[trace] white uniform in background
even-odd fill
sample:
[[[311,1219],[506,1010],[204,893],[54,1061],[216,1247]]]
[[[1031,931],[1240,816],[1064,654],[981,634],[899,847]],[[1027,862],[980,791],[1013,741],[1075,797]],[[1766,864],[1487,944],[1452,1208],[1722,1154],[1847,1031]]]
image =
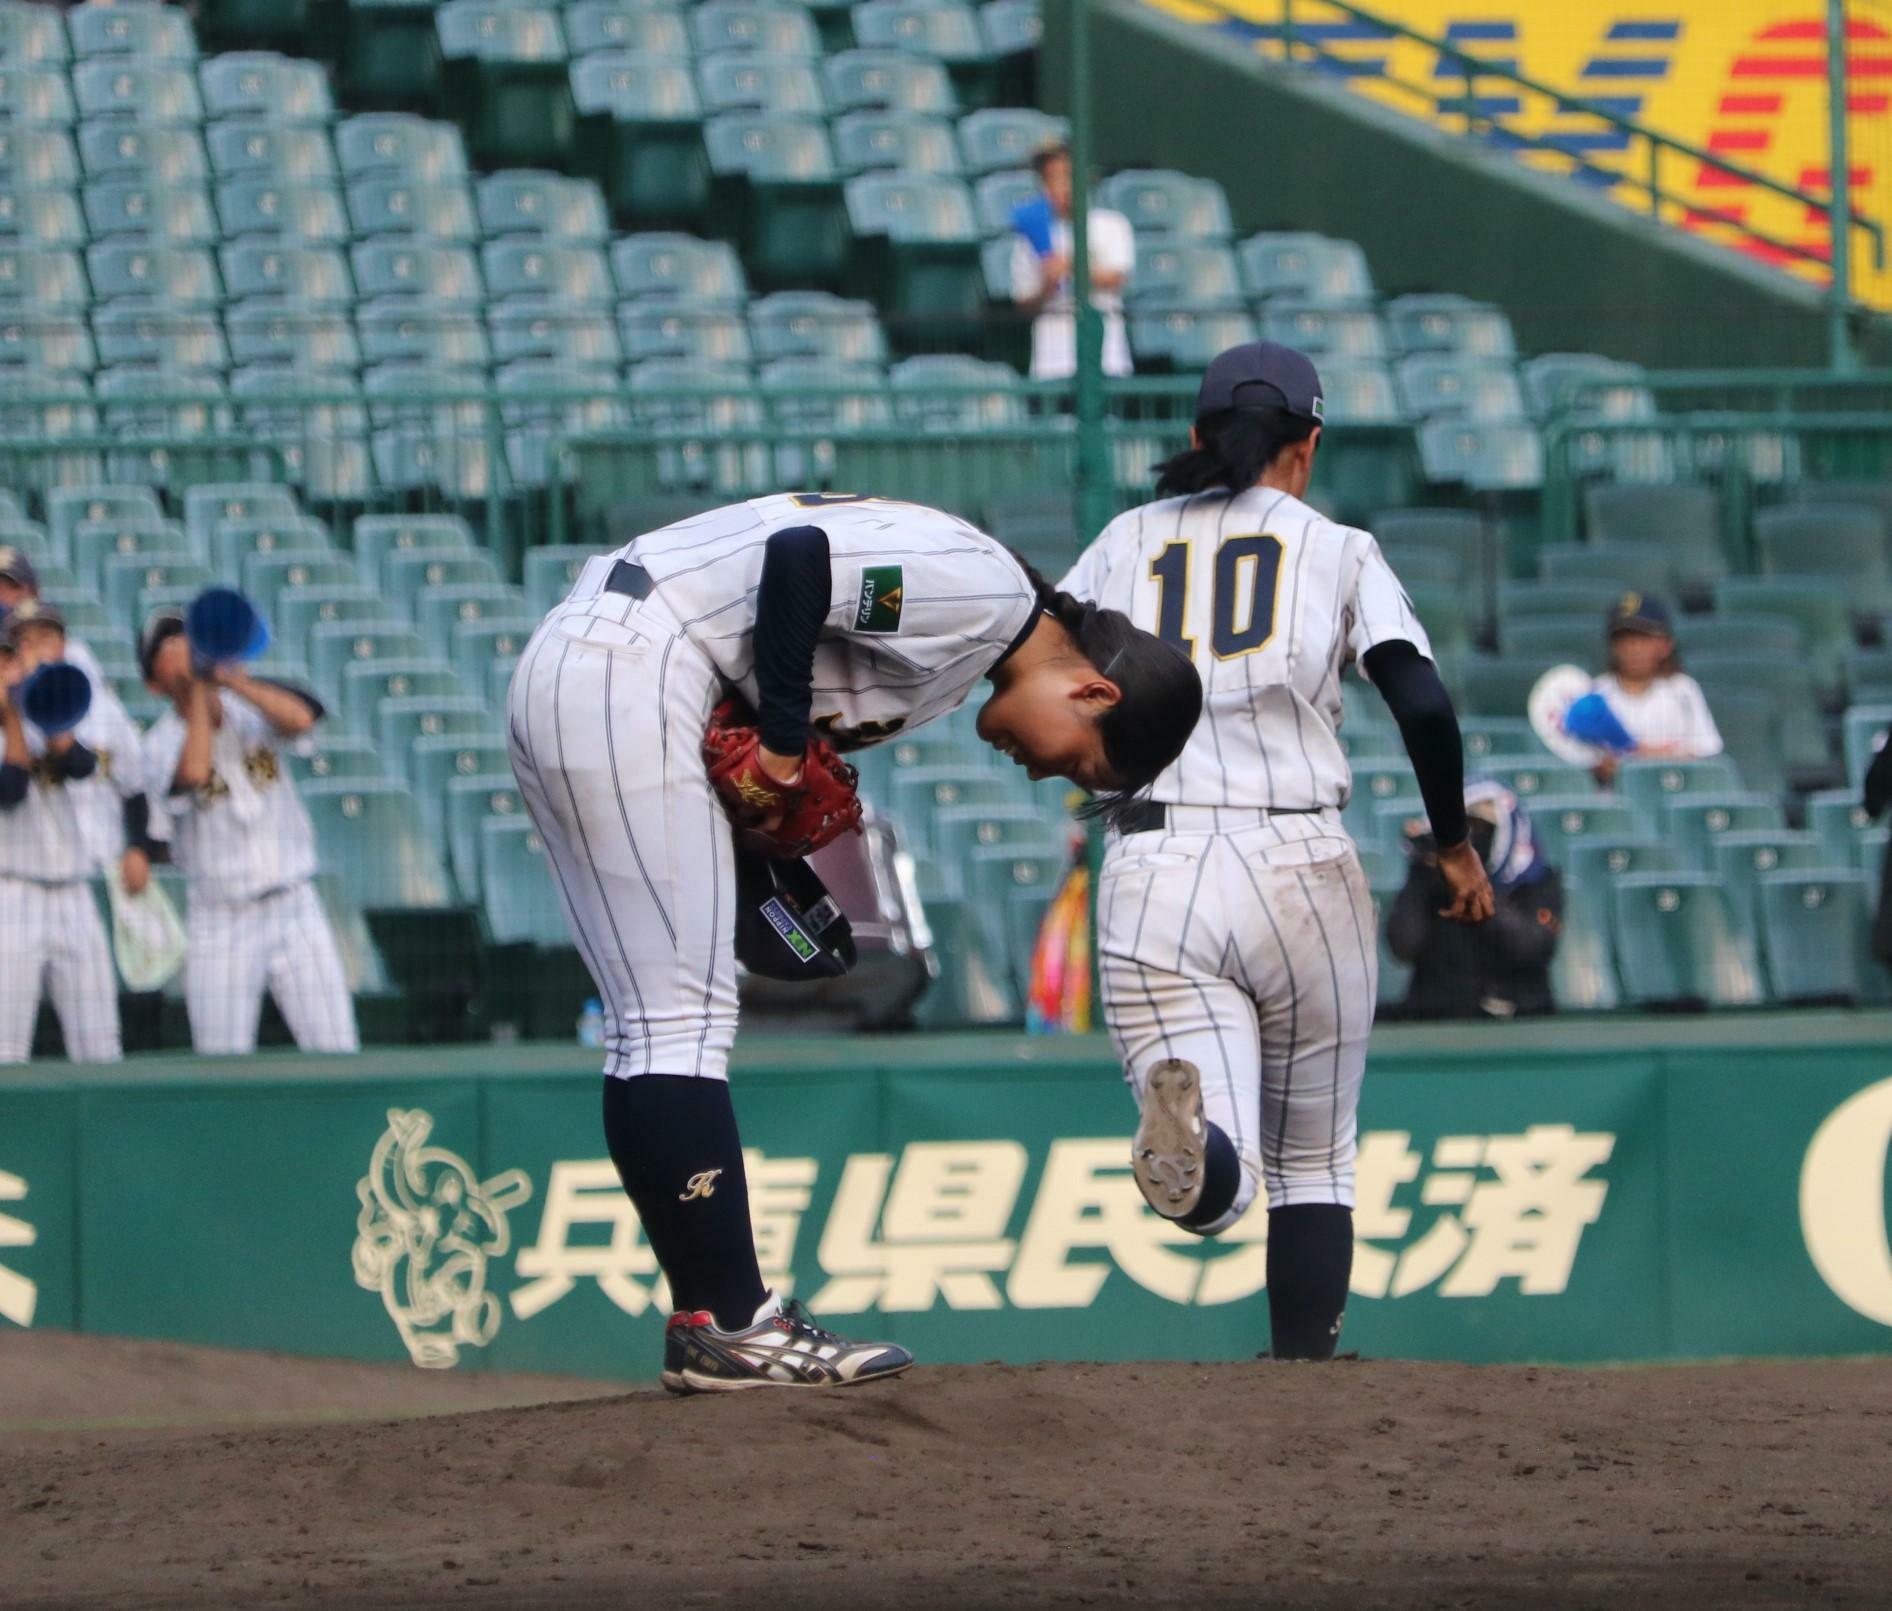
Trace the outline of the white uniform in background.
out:
[[[143,752],[143,735],[103,676],[87,671],[93,682],[93,700],[79,737],[98,757],[98,769],[92,778],[74,786],[83,834],[98,872],[116,865],[126,849],[123,802],[147,791]]]
[[[1068,275],[1034,320],[1030,375],[1032,379],[1050,380],[1071,378],[1076,370],[1075,300]],[[1111,209],[1092,207],[1087,235],[1092,273],[1132,274],[1135,266],[1135,232],[1126,215]],[[1102,369],[1109,376],[1129,376],[1134,370],[1123,313],[1124,291],[1093,288],[1091,303],[1103,315]],[[1012,294],[1015,301],[1031,301],[1045,289],[1041,261],[1030,242],[1021,235],[1014,239],[1011,269]],[[1052,240],[1055,251],[1069,261],[1075,244],[1070,220],[1060,217],[1053,220]]]
[[[264,989],[274,996],[300,1049],[341,1054],[358,1050],[357,1026],[344,966],[313,881],[317,868],[313,828],[281,755],[294,746],[255,707],[225,689],[218,691],[224,717],[213,741],[211,781],[202,789],[176,794],[169,789],[186,739],[186,722],[174,709],[165,711],[146,734],[144,754],[154,837],[169,839],[175,862],[186,875],[188,900],[185,989],[195,1051],[207,1054],[247,1053],[255,1047]]]
[[[1112,836],[1099,883],[1099,944],[1106,1019],[1139,1102],[1152,1064],[1176,1057],[1199,1067],[1206,1114],[1234,1143],[1244,1170],[1235,1205],[1213,1230],[1234,1223],[1264,1186],[1270,1208],[1307,1203],[1354,1204],[1355,1119],[1378,983],[1374,908],[1354,846],[1339,817],[1352,783],[1339,738],[1344,667],[1378,644],[1403,639],[1430,658],[1429,640],[1374,539],[1277,490],[1254,489],[1235,497],[1222,492],[1153,502],[1114,519],[1063,580],[1064,590],[1114,609],[1189,652],[1204,682],[1204,713],[1178,761],[1155,782],[1152,798],[1168,807],[1163,829]]]
[[[16,808],[0,811],[0,1063],[20,1063],[28,1059],[42,987],[48,992],[59,1017],[69,1057],[75,1062],[116,1062],[122,1055],[116,976],[103,922],[90,883],[98,863],[87,825],[87,799],[110,787],[95,776],[74,782],[54,779],[46,763],[45,737],[28,724],[27,743],[35,762],[25,798]],[[104,741],[94,708],[72,733],[77,742],[89,748]]]
[[[711,710],[733,686],[754,705],[754,605],[767,539],[776,530],[812,524],[826,532],[831,556],[832,602],[813,660],[812,721],[842,751],[880,741],[955,710],[1034,619],[1035,592],[1018,563],[997,541],[957,518],[923,506],[869,499],[783,494],[723,508],[648,534],[589,562],[569,595],[537,629],[510,684],[509,745],[524,801],[545,844],[570,925],[605,1005],[606,1074],[724,1077],[737,1022],[733,843],[728,821],[708,779],[700,750]],[[606,588],[620,560],[642,568],[655,587],[642,599]]]
[[[1602,696],[1632,738],[1642,745],[1674,746],[1676,759],[1705,759],[1722,753],[1724,745],[1701,688],[1694,679],[1680,672],[1656,678],[1646,689],[1636,694],[1623,689],[1613,673],[1597,677],[1592,690]]]

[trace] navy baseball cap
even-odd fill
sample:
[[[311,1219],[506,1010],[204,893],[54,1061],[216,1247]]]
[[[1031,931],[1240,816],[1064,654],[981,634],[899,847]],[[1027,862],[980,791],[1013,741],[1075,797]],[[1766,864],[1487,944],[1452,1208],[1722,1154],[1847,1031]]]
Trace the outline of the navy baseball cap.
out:
[[[1673,636],[1671,612],[1659,598],[1632,591],[1624,594],[1609,608],[1606,624],[1608,633],[1633,632]]]
[[[1298,418],[1324,424],[1323,392],[1315,366],[1305,354],[1273,341],[1248,343],[1225,350],[1211,361],[1201,381],[1196,409],[1198,419],[1231,410],[1279,408]]]
[[[0,626],[8,641],[16,645],[22,633],[31,625],[38,624],[49,626],[65,632],[67,623],[61,611],[55,606],[36,598],[24,601],[6,616]]]
[[[10,579],[35,592],[38,588],[37,572],[30,560],[20,549],[10,546],[0,546],[0,579]]]

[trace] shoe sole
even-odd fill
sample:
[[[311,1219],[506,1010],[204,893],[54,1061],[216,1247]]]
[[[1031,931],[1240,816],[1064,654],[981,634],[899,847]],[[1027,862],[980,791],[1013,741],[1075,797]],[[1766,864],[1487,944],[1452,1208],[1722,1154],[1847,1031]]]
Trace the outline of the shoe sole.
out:
[[[1152,1208],[1165,1218],[1180,1219],[1191,1213],[1200,1201],[1204,1180],[1206,1129],[1202,1106],[1200,1073],[1192,1063],[1172,1058],[1155,1064],[1146,1083],[1140,1120],[1132,1148],[1133,1171],[1139,1188]]]
[[[858,1386],[891,1379],[911,1368],[911,1363],[848,1381],[828,1382],[786,1382],[760,1377],[727,1378],[706,1376],[687,1370],[680,1373],[663,1373],[663,1386],[673,1393],[684,1395],[699,1393],[723,1393],[759,1389],[805,1389],[828,1390]]]

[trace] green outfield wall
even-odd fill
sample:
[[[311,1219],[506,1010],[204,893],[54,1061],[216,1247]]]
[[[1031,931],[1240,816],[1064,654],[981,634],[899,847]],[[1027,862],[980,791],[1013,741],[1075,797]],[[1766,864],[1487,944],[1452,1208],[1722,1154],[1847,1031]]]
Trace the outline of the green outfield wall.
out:
[[[0,1322],[448,1367],[552,1370],[637,1380],[654,1375],[666,1295],[601,1144],[595,1053],[518,1045],[452,1053],[390,1051],[337,1062],[276,1055],[216,1066],[163,1058],[103,1071],[26,1070],[0,1075]],[[1887,1142],[1892,1130],[1892,1014],[1815,1014],[1454,1029],[1389,1028],[1378,1037],[1363,1110],[1358,1243],[1345,1343],[1375,1356],[1567,1362],[1892,1351],[1892,1253],[1887,1240]],[[961,1036],[756,1042],[735,1075],[764,1270],[842,1328],[898,1338],[930,1361],[1248,1357],[1266,1345],[1264,1213],[1205,1245],[1147,1212],[1126,1169],[1132,1110],[1104,1041]]]

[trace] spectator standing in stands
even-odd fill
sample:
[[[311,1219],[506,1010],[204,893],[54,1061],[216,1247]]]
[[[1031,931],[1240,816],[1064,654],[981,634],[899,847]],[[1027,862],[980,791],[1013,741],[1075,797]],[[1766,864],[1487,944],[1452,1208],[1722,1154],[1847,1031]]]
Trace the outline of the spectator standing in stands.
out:
[[[1635,743],[1637,757],[1693,760],[1721,754],[1724,744],[1699,684],[1683,672],[1668,609],[1658,598],[1628,591],[1611,607],[1606,624],[1610,670],[1593,684]],[[1600,785],[1612,784],[1620,758],[1605,754],[1592,769]]]
[[[1471,842],[1486,866],[1496,902],[1493,918],[1481,925],[1463,925],[1442,915],[1452,897],[1438,866],[1436,842],[1418,819],[1408,827],[1409,873],[1387,919],[1387,939],[1394,956],[1415,966],[1403,1011],[1413,1019],[1537,1016],[1555,1011],[1548,971],[1558,943],[1563,905],[1560,873],[1544,861],[1536,845],[1527,813],[1511,790],[1491,780],[1473,780],[1464,791]]]
[[[181,613],[162,609],[148,621],[139,645],[146,686],[173,704],[151,726],[144,742],[145,774],[151,785],[153,830],[171,842],[173,857],[188,878],[186,993],[194,1050],[205,1055],[253,1051],[265,987],[274,996],[301,1050],[349,1054],[359,1047],[353,1003],[338,946],[313,883],[317,861],[313,827],[281,755],[308,735],[325,711],[311,694],[248,674],[240,665],[196,665]]]
[[[1072,275],[1072,169],[1069,149],[1059,141],[1042,146],[1032,161],[1044,193],[1014,210],[1015,239],[1012,260],[1012,291],[1015,304],[1034,314],[1030,376],[1039,380],[1070,379],[1076,370],[1076,339]],[[1104,317],[1103,371],[1110,376],[1128,376],[1133,367],[1123,314],[1123,291],[1135,267],[1134,228],[1122,213],[1094,206],[1089,209],[1088,241],[1092,304]]]

